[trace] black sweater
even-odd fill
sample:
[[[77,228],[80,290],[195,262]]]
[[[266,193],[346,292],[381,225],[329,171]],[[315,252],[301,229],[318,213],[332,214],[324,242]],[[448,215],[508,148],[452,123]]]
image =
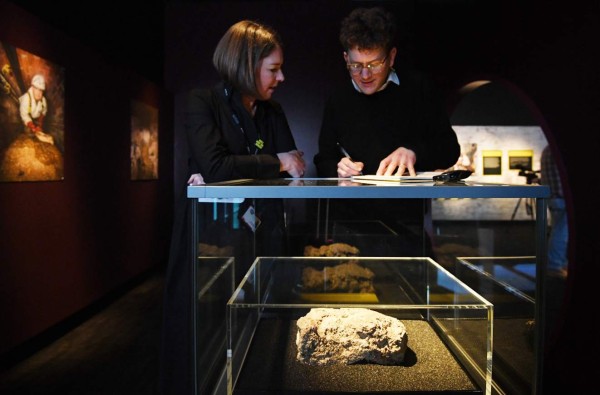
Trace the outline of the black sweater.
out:
[[[364,162],[363,174],[375,174],[381,161],[399,147],[409,148],[416,153],[415,171],[430,171],[448,168],[456,163],[460,154],[460,147],[458,141],[431,81],[422,74],[414,72],[399,75],[400,85],[390,82],[384,90],[368,96],[356,91],[350,82],[332,94],[326,103],[319,139],[319,151],[314,160],[319,177],[337,177],[337,164],[342,157],[336,143],[338,142],[347,150],[354,160]]]

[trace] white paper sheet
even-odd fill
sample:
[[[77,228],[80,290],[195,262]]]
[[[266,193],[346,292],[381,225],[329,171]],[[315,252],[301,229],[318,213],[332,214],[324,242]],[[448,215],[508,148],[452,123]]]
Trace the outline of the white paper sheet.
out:
[[[416,176],[394,176],[372,175],[351,176],[352,181],[365,181],[388,182],[398,182],[402,183],[409,182],[429,182],[433,181],[433,177],[442,173],[443,172],[417,172]]]

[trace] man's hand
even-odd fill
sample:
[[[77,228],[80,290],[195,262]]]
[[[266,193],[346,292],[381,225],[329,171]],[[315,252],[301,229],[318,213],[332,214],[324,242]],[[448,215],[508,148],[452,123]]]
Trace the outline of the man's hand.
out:
[[[280,171],[284,171],[288,173],[293,177],[303,177],[305,170],[305,163],[303,157],[303,151],[293,150],[288,152],[282,153],[278,153],[277,155],[280,161]]]
[[[337,165],[337,171],[338,177],[343,178],[349,177],[361,174],[364,164],[361,162],[354,162],[347,157],[343,157]]]
[[[35,133],[37,131],[38,127],[32,121],[28,121],[30,122],[27,122],[26,127],[33,133]]]
[[[414,169],[414,165],[416,162],[416,154],[411,150],[401,147],[393,152],[380,162],[380,165],[376,174],[379,175],[391,176],[397,168],[396,176],[402,176],[407,169],[410,176],[416,176],[416,173]]]

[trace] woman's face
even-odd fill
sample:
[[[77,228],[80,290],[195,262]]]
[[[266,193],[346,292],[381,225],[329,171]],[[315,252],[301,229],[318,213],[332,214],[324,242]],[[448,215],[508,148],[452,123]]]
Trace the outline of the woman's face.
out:
[[[257,91],[259,95],[258,100],[269,100],[278,84],[285,79],[281,69],[283,62],[283,54],[282,49],[277,45],[274,50],[266,57],[260,61],[259,69],[257,72]]]

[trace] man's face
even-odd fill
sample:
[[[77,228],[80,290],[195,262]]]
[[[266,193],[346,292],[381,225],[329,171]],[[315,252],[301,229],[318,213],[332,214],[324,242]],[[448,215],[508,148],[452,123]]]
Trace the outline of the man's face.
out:
[[[44,91],[35,87],[32,87],[33,89],[32,88],[34,99],[38,101],[42,99],[44,92]]]
[[[387,80],[391,67],[393,66],[396,53],[396,48],[392,48],[388,54],[383,48],[373,49],[361,49],[355,48],[344,53],[344,58],[349,68],[350,75],[363,94],[370,95],[378,91],[384,84]]]

